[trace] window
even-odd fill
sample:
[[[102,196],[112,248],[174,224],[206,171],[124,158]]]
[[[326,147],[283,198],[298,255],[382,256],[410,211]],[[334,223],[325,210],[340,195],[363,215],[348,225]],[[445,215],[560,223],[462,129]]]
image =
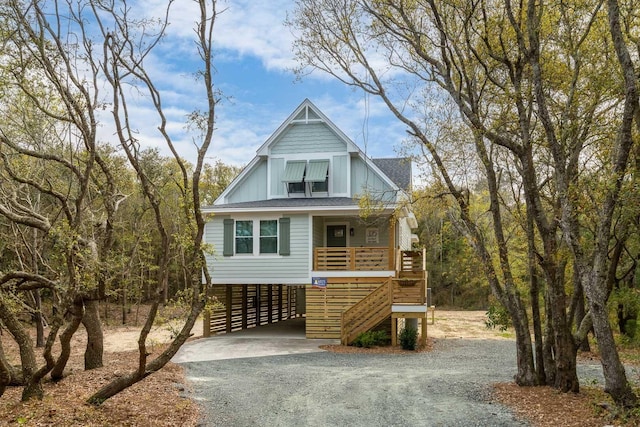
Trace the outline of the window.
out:
[[[235,236],[235,245],[237,254],[253,254],[253,221],[249,220],[242,220],[240,221],[236,221]]]
[[[278,224],[277,220],[260,220],[260,254],[273,254],[277,253],[278,241],[277,232],[278,228]]]
[[[294,193],[305,193],[305,179],[306,161],[289,161],[286,163],[285,170],[283,176],[282,181],[287,184],[287,190],[289,194]]]
[[[328,192],[328,176],[327,176],[324,181],[320,181],[312,182],[312,192]]]
[[[235,220],[231,218],[225,218],[223,221],[223,256],[230,257],[239,254],[279,255],[284,256],[290,256],[290,218],[286,217],[277,219]],[[257,235],[257,239],[253,238]]]
[[[328,180],[329,160],[310,160],[309,163],[305,180],[311,184],[311,193],[320,192],[328,193]]]
[[[288,183],[288,193],[305,193],[305,185],[304,181],[300,181],[302,182],[292,182]]]

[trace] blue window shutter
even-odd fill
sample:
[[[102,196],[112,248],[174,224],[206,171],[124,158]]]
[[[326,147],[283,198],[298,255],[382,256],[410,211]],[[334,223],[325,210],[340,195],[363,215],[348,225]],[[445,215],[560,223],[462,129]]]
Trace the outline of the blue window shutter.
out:
[[[233,256],[234,240],[234,219],[223,219],[223,256]]]
[[[279,240],[280,238],[280,249],[279,254],[285,256],[290,255],[290,218],[284,217],[279,219],[280,231]]]

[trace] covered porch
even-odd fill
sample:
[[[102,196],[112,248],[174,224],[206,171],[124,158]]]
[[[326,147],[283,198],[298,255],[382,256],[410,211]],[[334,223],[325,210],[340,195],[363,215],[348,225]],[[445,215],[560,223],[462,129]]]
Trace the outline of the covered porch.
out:
[[[313,232],[312,245],[312,269],[314,273],[326,272],[328,276],[342,272],[376,272],[387,275],[399,269],[397,250],[410,250],[414,236],[410,232],[410,227],[405,226],[406,217],[397,218],[393,213],[370,216],[365,220],[356,215],[350,216],[314,216],[312,223]]]

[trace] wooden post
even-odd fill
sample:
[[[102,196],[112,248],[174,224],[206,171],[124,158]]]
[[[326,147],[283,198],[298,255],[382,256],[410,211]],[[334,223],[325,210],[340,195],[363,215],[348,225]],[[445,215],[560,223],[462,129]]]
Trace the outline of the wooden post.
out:
[[[255,296],[256,304],[256,325],[254,326],[260,326],[261,322],[261,289],[262,285],[256,285],[256,298]]]
[[[427,342],[427,316],[425,312],[425,316],[421,318],[422,327],[421,340],[421,344],[424,348],[425,347]]]
[[[226,285],[225,288],[226,313],[226,332],[229,333],[232,331],[232,325],[231,321],[232,315],[232,297],[233,285]]]
[[[242,329],[247,329],[248,323],[247,319],[248,315],[248,291],[247,289],[248,285],[243,285],[242,288]]]
[[[267,301],[268,307],[268,323],[271,324],[273,319],[273,285],[269,284],[268,287],[268,297]]]
[[[391,322],[392,320],[391,330],[392,346],[396,346],[397,344],[397,324],[398,318],[394,315],[392,315],[392,317]]]
[[[351,271],[355,271],[356,269],[356,260],[355,249],[356,248],[352,247],[348,249],[349,257],[349,270]]]
[[[396,241],[395,224],[396,220],[394,215],[389,216],[389,245],[388,243],[389,249],[389,270],[397,270],[397,265],[394,266],[395,258],[395,239]]]
[[[279,283],[278,288],[278,321],[281,321],[283,318],[283,311],[284,307],[283,300],[283,285]]]

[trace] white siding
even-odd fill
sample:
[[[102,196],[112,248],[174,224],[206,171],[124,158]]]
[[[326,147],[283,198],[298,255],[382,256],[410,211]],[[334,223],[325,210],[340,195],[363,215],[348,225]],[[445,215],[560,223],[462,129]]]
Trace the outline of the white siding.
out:
[[[406,218],[400,218],[398,222],[399,228],[399,241],[398,243],[401,250],[411,250],[412,246],[411,241],[411,230],[409,226]]]
[[[229,216],[216,216],[207,224],[205,238],[206,242],[215,245],[215,256],[207,256],[207,263],[214,284],[268,284],[272,283],[289,284],[308,284],[310,271],[309,258],[309,217],[306,213],[299,215],[291,215],[290,230],[290,256],[268,255],[236,255],[228,257],[222,256],[223,242],[223,219]],[[247,219],[260,220],[260,216],[252,218],[244,216],[233,219]]]
[[[270,155],[296,154],[309,153],[334,152],[346,151],[346,145],[325,123],[310,123],[308,124],[296,124],[290,125],[270,148]]]
[[[249,173],[237,187],[228,196],[228,203],[244,202],[249,201],[265,200],[267,197],[267,164],[263,161],[254,167],[250,174]]]

